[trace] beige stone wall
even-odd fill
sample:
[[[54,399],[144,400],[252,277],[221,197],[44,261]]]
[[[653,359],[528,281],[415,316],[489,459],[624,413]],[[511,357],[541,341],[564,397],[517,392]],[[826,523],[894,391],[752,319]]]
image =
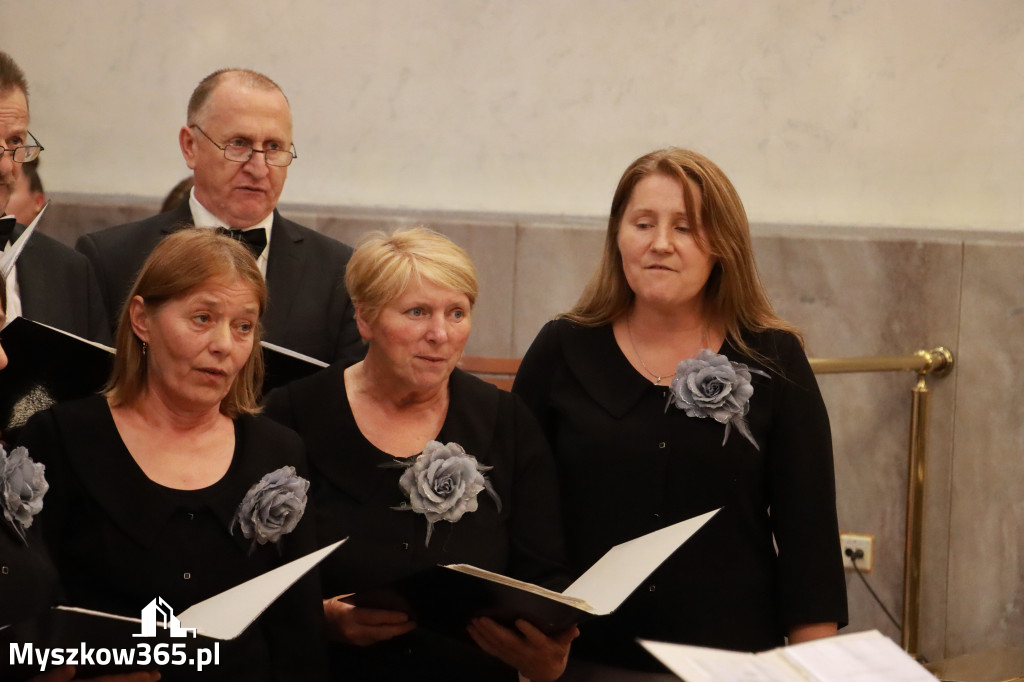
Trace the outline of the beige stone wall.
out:
[[[2,0],[3,49],[16,57],[31,82],[32,130],[46,147],[41,173],[50,191],[160,196],[188,172],[176,144],[189,95],[202,76],[235,65],[263,71],[279,83],[292,104],[298,161],[290,168],[284,202],[601,216],[621,172],[638,155],[670,144],[700,150],[720,165],[737,187],[754,221],[1022,230],[1024,159],[1024,4],[1018,0],[686,0],[348,0],[344,2],[274,2],[270,0],[102,0]]]
[[[951,376],[929,379],[931,411],[926,482],[921,653],[933,660],[1001,645],[1018,645],[1024,628],[1024,384],[1017,378],[1024,375],[1024,236],[1019,234],[801,226],[754,226],[755,247],[763,278],[780,313],[805,330],[809,356],[820,357],[904,355],[941,345],[953,350],[957,364]],[[286,207],[286,215],[332,236],[354,244],[365,231],[423,222],[450,236],[469,251],[480,270],[482,289],[474,317],[469,353],[521,356],[543,322],[572,303],[594,267],[603,243],[602,221],[584,218]],[[835,449],[839,516],[841,529],[875,535],[875,567],[868,580],[898,618],[901,611],[910,395],[916,376],[899,372],[824,376],[818,379],[830,411]],[[151,214],[156,206],[101,197],[59,196],[42,229],[70,244],[82,232]],[[899,636],[856,577],[849,575],[850,631],[877,628],[899,641]]]

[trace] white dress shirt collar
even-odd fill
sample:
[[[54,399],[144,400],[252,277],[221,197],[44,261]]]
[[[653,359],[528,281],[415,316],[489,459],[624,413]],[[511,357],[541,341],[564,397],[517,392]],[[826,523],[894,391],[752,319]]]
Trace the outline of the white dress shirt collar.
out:
[[[212,228],[221,227],[230,228],[234,227],[219,219],[196,199],[194,186],[190,192],[189,203],[194,226]],[[267,245],[257,259],[258,264],[262,274],[266,277],[274,213],[270,212],[264,219],[248,228],[243,229],[262,228],[266,229]]]

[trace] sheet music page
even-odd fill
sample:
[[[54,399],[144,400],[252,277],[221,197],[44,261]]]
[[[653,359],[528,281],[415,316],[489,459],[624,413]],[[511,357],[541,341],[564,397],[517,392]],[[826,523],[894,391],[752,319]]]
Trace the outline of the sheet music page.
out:
[[[274,569],[192,606],[177,615],[181,624],[185,628],[195,627],[198,634],[224,640],[233,639],[243,632],[257,617],[287,589],[345,541],[341,540]]]
[[[128,622],[136,623],[142,625],[142,619],[113,614],[84,608],[59,605],[53,608],[56,610],[71,612],[98,617],[106,618]],[[162,627],[162,624],[158,623],[158,627]]]
[[[796,665],[827,682],[936,682],[936,678],[892,641],[876,630],[822,639],[777,650]]]
[[[264,347],[290,357],[304,361],[322,368],[327,368],[329,364],[321,360],[267,341],[261,341],[261,345]]]
[[[805,676],[772,652],[758,655],[747,653],[708,648],[640,640],[641,644],[675,674],[687,682],[802,682],[813,679]]]
[[[593,607],[596,613],[604,615],[612,612],[662,563],[712,517],[717,513],[716,509],[613,547],[590,568],[564,591],[564,595],[584,600]]]

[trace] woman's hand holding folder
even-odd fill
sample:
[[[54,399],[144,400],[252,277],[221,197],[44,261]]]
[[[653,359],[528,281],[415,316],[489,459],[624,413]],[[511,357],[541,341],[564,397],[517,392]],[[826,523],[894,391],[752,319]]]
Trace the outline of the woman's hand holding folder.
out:
[[[329,639],[359,646],[368,646],[377,642],[387,640],[406,633],[414,629],[416,625],[405,612],[359,607],[340,600],[349,594],[324,600],[324,614]]]
[[[470,636],[484,651],[500,659],[518,670],[521,676],[533,682],[549,682],[557,679],[564,673],[572,641],[580,635],[575,625],[549,637],[527,621],[520,619],[515,621],[517,632],[502,626],[487,617],[473,618],[467,629]]]

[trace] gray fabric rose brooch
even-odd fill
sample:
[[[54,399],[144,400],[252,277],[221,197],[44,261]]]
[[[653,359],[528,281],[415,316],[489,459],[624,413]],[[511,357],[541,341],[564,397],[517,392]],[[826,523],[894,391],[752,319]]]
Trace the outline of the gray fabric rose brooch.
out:
[[[32,460],[25,447],[18,447],[12,450],[10,454],[0,444],[0,507],[3,511],[3,515],[23,542],[27,542],[24,530],[32,525],[34,518],[43,508],[43,497],[50,488],[45,478],[45,466]]]
[[[684,411],[687,416],[703,418],[710,417],[726,426],[722,444],[724,447],[733,426],[759,450],[758,446],[744,418],[749,410],[749,401],[754,391],[751,381],[752,372],[766,377],[770,376],[761,370],[748,368],[746,364],[730,361],[726,356],[715,353],[709,349],[703,349],[697,357],[681,361],[670,384],[669,395],[665,410],[672,406]]]
[[[444,445],[437,441],[429,441],[419,456],[409,462],[397,462],[392,466],[405,467],[398,484],[409,501],[392,508],[401,511],[409,510],[424,515],[428,524],[425,545],[429,545],[434,523],[439,521],[458,522],[464,514],[478,510],[477,496],[481,491],[486,490],[494,500],[500,513],[501,502],[491,483],[482,473],[493,468],[481,464],[454,441]]]
[[[239,526],[244,537],[251,540],[250,553],[254,550],[257,544],[276,543],[285,535],[293,531],[302,517],[306,506],[309,481],[297,475],[294,467],[286,466],[264,475],[259,482],[250,488],[239,505],[230,529],[232,535],[235,525]]]

